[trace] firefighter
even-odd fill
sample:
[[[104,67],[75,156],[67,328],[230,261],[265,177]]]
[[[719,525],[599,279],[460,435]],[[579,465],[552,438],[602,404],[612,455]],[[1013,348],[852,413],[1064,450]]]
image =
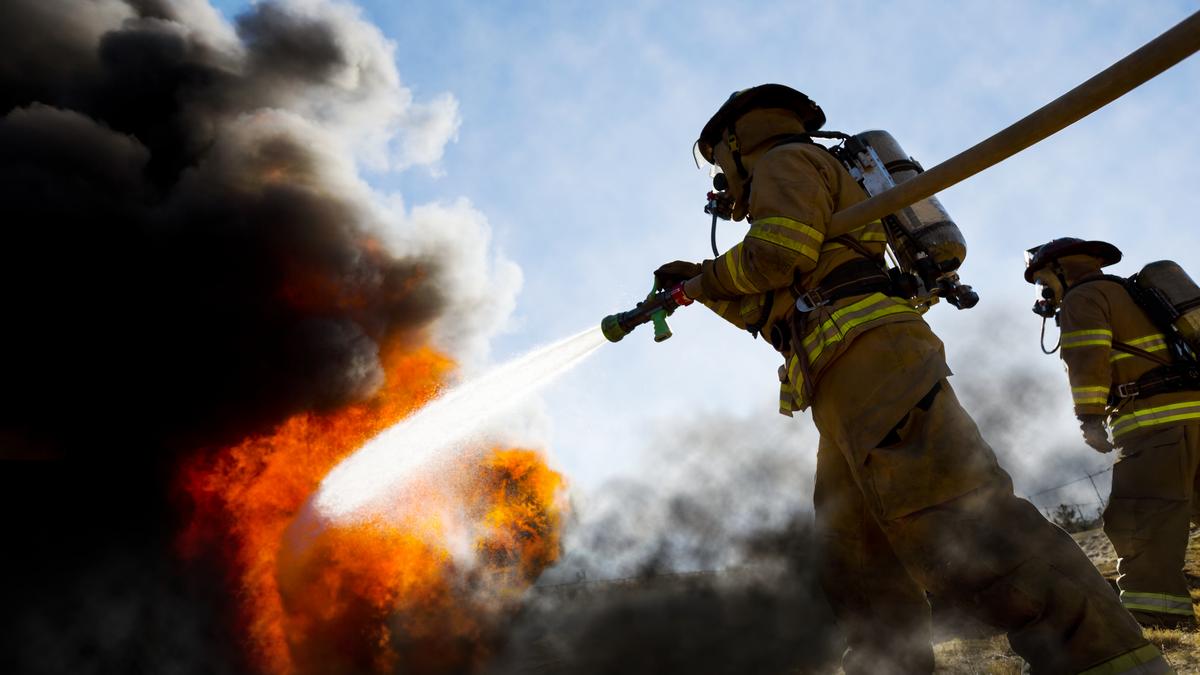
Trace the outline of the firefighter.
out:
[[[662,284],[685,282],[686,293],[735,325],[768,339],[782,355],[780,410],[787,415],[809,408],[820,432],[814,498],[822,551],[821,582],[848,640],[842,663],[846,673],[930,673],[934,666],[927,594],[960,606],[1007,632],[1011,645],[1038,673],[1159,673],[1172,671],[1070,536],[1048,523],[1031,504],[1014,496],[1010,480],[949,385],[942,343],[882,271],[886,233],[878,220],[842,236],[827,236],[831,215],[866,198],[863,191],[835,158],[805,135],[824,124],[824,112],[805,95],[783,85],[768,84],[735,93],[705,125],[695,146],[700,156],[726,177],[729,216],[750,221],[745,239],[711,261],[668,263],[655,272]]]
[[[1145,626],[1195,626],[1193,607],[1183,570],[1200,466],[1200,391],[1174,386],[1150,386],[1145,376],[1172,362],[1169,339],[1128,291],[1123,278],[1102,274],[1102,268],[1120,261],[1122,253],[1110,243],[1062,237],[1029,251],[1025,280],[1043,287],[1040,314],[1053,316],[1056,308],[1061,328],[1061,356],[1068,373],[1075,410],[1086,443],[1102,454],[1120,448],[1113,470],[1112,493],[1103,515],[1104,529],[1118,555],[1120,602]],[[1113,433],[1110,443],[1106,419]]]

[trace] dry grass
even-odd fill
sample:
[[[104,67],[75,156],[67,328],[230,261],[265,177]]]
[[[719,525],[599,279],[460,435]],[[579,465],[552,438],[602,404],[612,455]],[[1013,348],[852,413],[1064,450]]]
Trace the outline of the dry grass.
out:
[[[1020,675],[1024,661],[1010,650],[1006,638],[1001,635],[989,639],[973,640],[952,640],[935,645],[936,673],[971,675]]]

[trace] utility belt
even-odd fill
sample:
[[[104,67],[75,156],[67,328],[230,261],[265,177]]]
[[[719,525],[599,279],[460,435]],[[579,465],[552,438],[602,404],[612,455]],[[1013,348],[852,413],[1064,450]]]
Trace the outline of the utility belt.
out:
[[[1180,365],[1159,366],[1146,372],[1135,381],[1114,386],[1110,391],[1108,404],[1110,408],[1116,408],[1134,398],[1147,398],[1161,394],[1192,390],[1200,391],[1200,364],[1184,364]]]
[[[798,279],[793,283],[792,290],[798,297],[793,310],[771,325],[768,336],[773,347],[782,354],[790,349],[792,336],[802,334],[801,322],[807,314],[820,307],[832,304],[844,298],[878,292],[899,297],[907,297],[899,292],[892,278],[874,261],[867,259],[858,259],[839,266],[825,276],[817,287],[806,290],[799,286]]]

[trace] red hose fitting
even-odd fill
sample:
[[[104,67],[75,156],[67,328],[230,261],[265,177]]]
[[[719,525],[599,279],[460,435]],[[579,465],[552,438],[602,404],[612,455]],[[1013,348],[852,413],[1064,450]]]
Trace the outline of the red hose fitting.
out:
[[[691,304],[695,301],[686,295],[684,288],[684,283],[679,283],[670,289],[670,296],[675,303],[679,306],[686,306]]]

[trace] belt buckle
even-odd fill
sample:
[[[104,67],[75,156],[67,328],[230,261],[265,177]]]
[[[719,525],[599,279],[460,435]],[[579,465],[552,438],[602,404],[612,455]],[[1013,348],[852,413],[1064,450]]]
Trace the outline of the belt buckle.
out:
[[[1118,385],[1117,390],[1118,397],[1123,398],[1133,398],[1137,396],[1139,392],[1136,382],[1130,382],[1128,383]]]
[[[799,297],[795,303],[795,307],[798,312],[807,313],[827,304],[828,300],[820,293],[819,289],[813,289],[806,292]]]

